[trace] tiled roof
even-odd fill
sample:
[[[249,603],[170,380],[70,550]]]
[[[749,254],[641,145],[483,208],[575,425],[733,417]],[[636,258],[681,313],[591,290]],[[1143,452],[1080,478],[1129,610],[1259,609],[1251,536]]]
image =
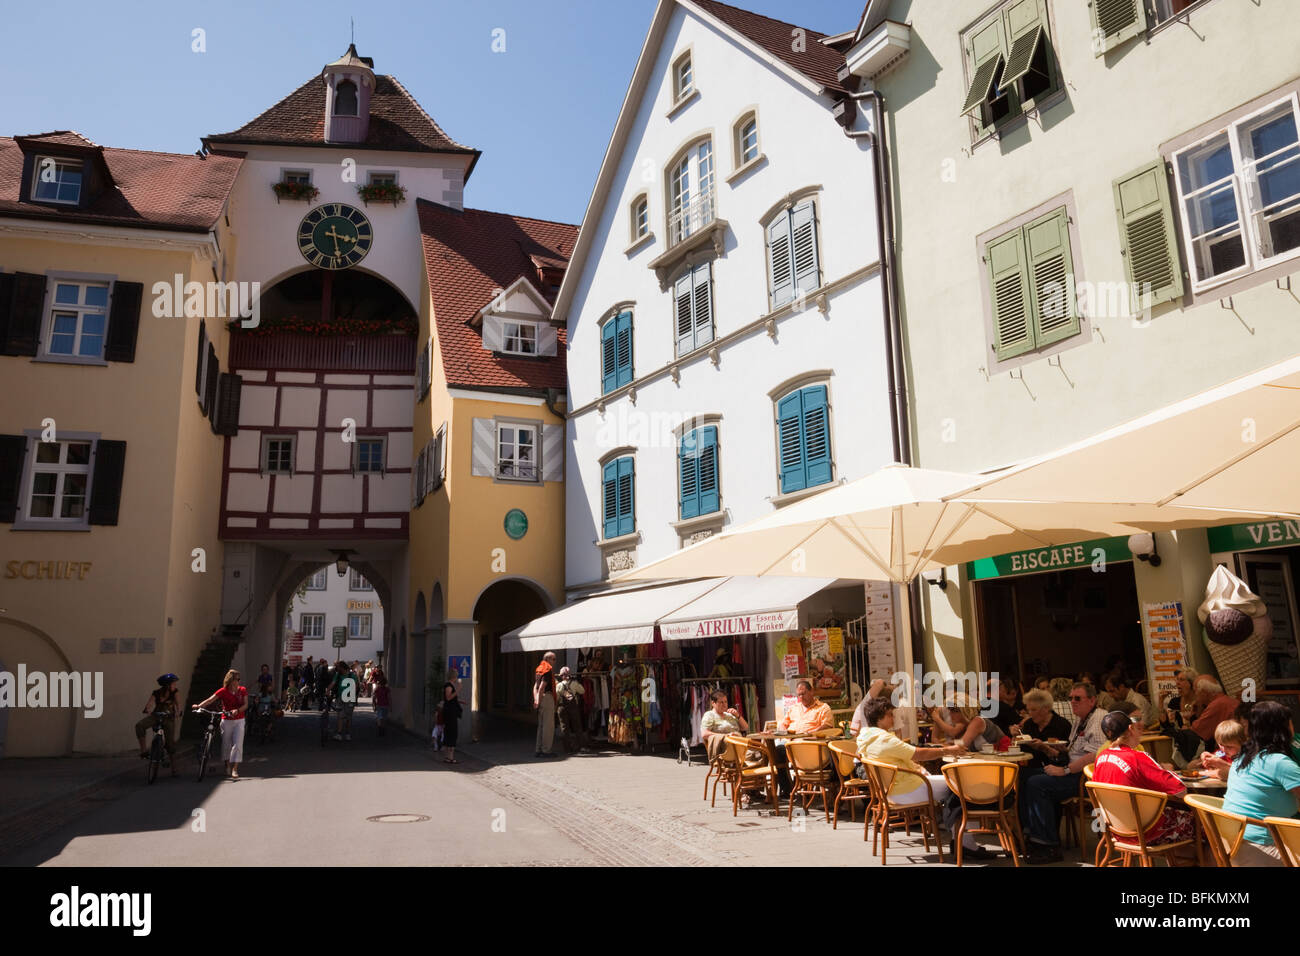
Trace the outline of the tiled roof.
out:
[[[848,92],[838,80],[837,71],[844,62],[843,55],[819,42],[825,35],[814,31],[712,0],[693,0],[698,7],[717,18],[814,82],[834,92]],[[794,33],[795,29],[803,29],[805,34],[801,52],[794,52]]]
[[[311,146],[339,146],[426,152],[478,152],[452,140],[393,76],[375,75],[375,88],[370,100],[370,117],[366,141],[362,144],[327,144],[324,140],[326,85],[320,76],[315,76],[279,102],[243,126],[229,133],[211,134],[203,139],[205,144],[217,143]]]
[[[64,132],[19,138],[25,141],[93,149],[103,158],[113,182],[85,208],[67,208],[19,201],[24,155],[16,139],[0,137],[0,216],[121,226],[203,232],[213,227],[227,200],[242,161],[235,157],[179,154],[99,147],[75,133]]]
[[[63,130],[17,137],[20,141],[72,146],[97,148],[99,144],[96,144],[81,134],[71,130]]]
[[[506,289],[522,275],[537,285],[534,257],[559,265],[567,262],[578,236],[578,226],[471,209],[459,211],[424,200],[417,200],[425,264],[445,379],[449,387],[565,389],[565,329],[558,329],[559,349],[554,358],[510,358],[484,350],[480,331],[469,323],[499,290]],[[553,293],[548,289],[538,290],[553,304]]]

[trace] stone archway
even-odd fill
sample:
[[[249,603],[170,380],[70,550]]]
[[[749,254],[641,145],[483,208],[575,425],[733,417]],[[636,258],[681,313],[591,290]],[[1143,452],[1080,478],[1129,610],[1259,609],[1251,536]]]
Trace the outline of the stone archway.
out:
[[[481,592],[474,605],[475,635],[475,665],[478,671],[479,697],[478,709],[504,714],[526,715],[532,712],[531,689],[531,672],[535,662],[526,654],[506,654],[500,651],[500,636],[548,612],[554,605],[545,589],[535,581],[522,577],[509,577],[496,580]]]
[[[282,677],[280,670],[282,662],[286,658],[287,636],[284,621],[290,600],[294,597],[302,584],[323,567],[327,569],[327,573],[334,573],[333,563],[317,562],[299,562],[281,576],[281,584],[276,592],[275,621],[276,634],[273,670],[278,687]],[[372,631],[372,639],[377,637],[381,644],[392,613],[392,590],[385,570],[375,564],[363,561],[350,562],[350,568],[359,572],[373,587],[384,614],[383,626]],[[331,645],[327,643],[323,646],[327,649]]]
[[[77,711],[67,708],[24,708],[4,708],[0,715],[0,757],[34,757],[63,756],[71,753],[74,749]],[[72,672],[75,668],[56,641],[42,630],[18,620],[1,618],[0,626],[0,668],[16,673],[19,662],[23,663],[29,672]],[[21,694],[25,688],[14,688]]]

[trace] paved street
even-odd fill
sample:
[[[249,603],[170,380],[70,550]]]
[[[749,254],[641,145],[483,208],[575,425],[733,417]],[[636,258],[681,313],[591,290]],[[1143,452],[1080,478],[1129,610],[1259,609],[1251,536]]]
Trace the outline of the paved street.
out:
[[[249,746],[240,781],[212,777],[195,783],[192,759],[183,765],[184,776],[145,786],[143,765],[90,795],[62,821],[53,812],[31,816],[34,826],[53,831],[0,857],[4,865],[98,866],[113,865],[189,866],[267,863],[308,866],[337,864],[338,834],[367,853],[356,862],[369,865],[621,865],[796,864],[868,865],[878,862],[863,843],[861,822],[832,830],[817,810],[800,826],[750,810],[733,819],[728,802],[720,798],[716,809],[700,799],[705,771],[701,764],[680,765],[670,756],[635,756],[613,751],[536,760],[528,727],[492,727],[492,740],[460,751],[462,762],[453,767],[408,734],[378,738],[369,707],[357,710],[353,741],[320,747],[316,713],[286,716],[276,743]],[[899,835],[891,842],[890,864],[932,865],[937,859],[922,849],[919,838]],[[387,814],[426,816],[424,821],[379,823],[367,819]]]

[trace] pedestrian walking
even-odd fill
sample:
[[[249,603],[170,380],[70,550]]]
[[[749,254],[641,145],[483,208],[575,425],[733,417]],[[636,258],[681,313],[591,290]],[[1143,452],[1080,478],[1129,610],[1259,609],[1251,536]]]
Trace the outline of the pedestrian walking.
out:
[[[556,683],[557,715],[564,745],[567,752],[571,753],[587,746],[587,739],[582,725],[580,697],[584,692],[582,685],[573,678],[570,668],[566,666],[560,669],[558,682]]]
[[[319,702],[318,709],[322,711],[328,706],[326,690],[330,687],[331,675],[327,662],[322,658],[318,663],[315,674],[315,681],[316,695]]]
[[[194,710],[205,709],[219,701],[223,709],[221,730],[223,753],[227,774],[234,779],[239,779],[238,766],[242,759],[242,747],[245,731],[248,694],[247,688],[241,685],[239,672],[232,669],[227,672],[220,688],[206,700],[193,706]]]
[[[385,721],[388,715],[390,706],[390,693],[386,680],[380,675],[380,679],[376,682],[372,698],[373,705],[376,716],[379,736],[384,736],[386,732]]]
[[[442,716],[443,724],[443,745],[448,751],[448,756],[444,757],[444,763],[453,764],[459,763],[455,756],[455,749],[458,739],[458,724],[464,710],[458,698],[455,686],[450,682],[446,682],[443,686]]]
[[[339,661],[336,665],[332,688],[334,698],[338,702],[339,712],[337,729],[333,739],[351,741],[351,722],[358,695],[358,687],[357,680],[346,661]]]
[[[300,667],[299,680],[301,695],[300,706],[304,709],[309,709],[315,692],[315,669],[312,663],[313,659],[310,655]]]
[[[535,757],[552,757],[556,710],[555,682],[554,663],[556,659],[554,652],[547,652],[535,671],[533,691],[533,702],[538,718]]]

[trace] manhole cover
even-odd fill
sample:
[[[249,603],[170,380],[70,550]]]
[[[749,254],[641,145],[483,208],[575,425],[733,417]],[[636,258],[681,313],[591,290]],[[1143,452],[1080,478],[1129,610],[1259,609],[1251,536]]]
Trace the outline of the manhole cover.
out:
[[[426,815],[407,813],[393,813],[367,817],[368,822],[387,823],[411,823],[428,821],[430,817]]]

